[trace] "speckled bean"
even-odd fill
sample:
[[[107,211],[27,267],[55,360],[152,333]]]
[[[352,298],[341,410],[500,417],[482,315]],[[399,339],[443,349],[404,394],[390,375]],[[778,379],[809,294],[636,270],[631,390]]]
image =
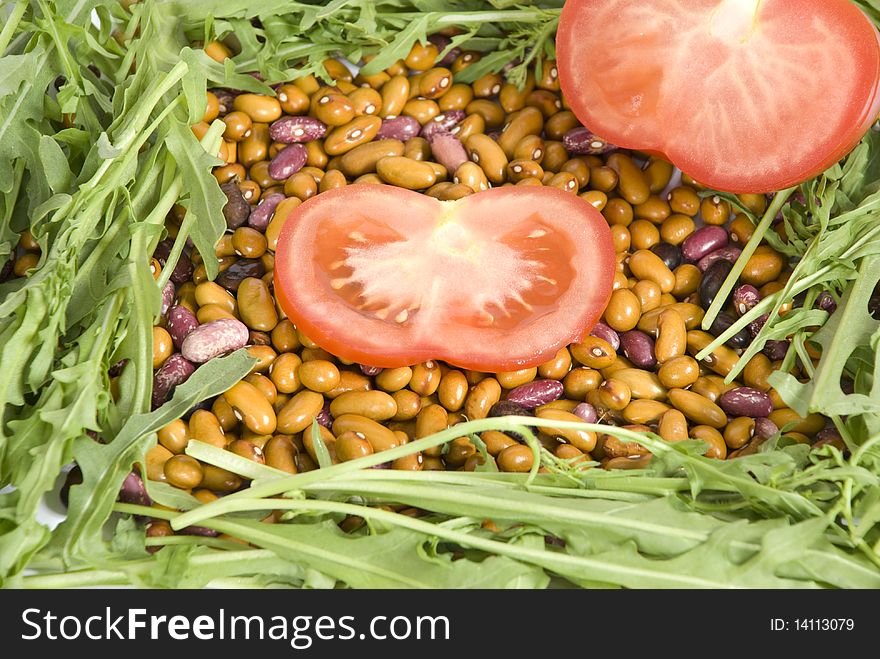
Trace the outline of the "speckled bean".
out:
[[[757,417],[755,421],[754,438],[767,439],[778,433],[779,429],[769,418],[763,417]]]
[[[330,412],[330,402],[328,401],[324,403],[324,404],[319,414],[315,418],[318,424],[326,428],[331,429],[334,417]]]
[[[440,133],[448,133],[458,124],[466,118],[466,113],[462,110],[450,110],[438,115],[422,126],[420,136],[430,141],[432,137]]]
[[[496,403],[489,409],[488,417],[515,416],[534,416],[533,410],[527,408],[521,404],[512,400],[506,399]]]
[[[303,143],[323,138],[327,131],[327,125],[315,118],[306,116],[286,116],[270,124],[269,135],[273,141],[289,144],[296,143]]]
[[[720,396],[718,403],[723,410],[730,416],[743,416],[756,418],[769,416],[774,409],[769,395],[759,390],[748,387],[738,387],[729,390]]]
[[[437,133],[432,136],[430,144],[434,159],[445,167],[450,172],[454,172],[463,164],[469,161],[467,153],[463,145],[459,139],[451,134],[443,133]]]
[[[180,285],[188,281],[192,278],[194,267],[192,262],[185,250],[180,256],[171,274],[170,279],[175,285]],[[156,248],[153,255],[160,263],[163,268],[165,268],[175,241],[168,239],[160,242]]]
[[[685,239],[681,247],[682,254],[685,259],[689,261],[698,261],[710,253],[727,246],[728,242],[728,233],[724,228],[716,226],[704,226],[696,231]]]
[[[507,401],[516,403],[526,409],[533,409],[541,405],[544,405],[562,397],[564,389],[562,382],[555,380],[546,379],[542,380],[536,380],[526,384],[517,387],[510,391],[507,397]]]
[[[359,368],[364,375],[371,377],[375,376],[382,372],[384,369],[380,367],[368,366],[369,365],[358,364]]]
[[[167,319],[167,329],[172,338],[174,344],[179,350],[187,335],[200,325],[195,315],[186,307],[179,305],[174,305],[168,310]]]
[[[167,314],[174,303],[176,292],[176,288],[174,282],[168,281],[163,288],[162,293],[162,297],[160,311],[160,313],[163,317]]]
[[[376,139],[393,139],[405,142],[413,137],[418,136],[422,128],[418,121],[411,117],[402,115],[391,118],[384,119],[380,128],[376,135]]]
[[[281,193],[271,193],[263,198],[257,206],[253,210],[248,220],[248,225],[253,228],[264,233],[272,217],[277,206],[285,199],[285,195]]]
[[[215,282],[230,292],[237,292],[240,285],[243,280],[250,277],[262,277],[266,271],[262,260],[258,259],[238,259],[235,263],[219,274]]]
[[[729,246],[714,251],[706,255],[697,262],[697,266],[701,272],[705,272],[714,262],[721,260],[725,260],[734,264],[743,251],[737,247]]]
[[[761,298],[760,292],[753,286],[748,284],[744,284],[734,288],[732,300],[735,310],[741,316],[745,314],[760,302]]]
[[[645,333],[638,330],[624,332],[620,337],[620,344],[623,350],[624,355],[637,367],[645,369],[651,369],[657,364],[654,352],[654,341]]]
[[[569,153],[575,155],[596,155],[603,154],[616,150],[616,146],[597,136],[591,131],[584,127],[576,127],[567,131],[563,137],[563,144]]]
[[[146,491],[143,480],[138,473],[133,471],[128,474],[123,482],[117,497],[117,500],[121,502],[145,506],[152,506],[152,501]]]
[[[268,168],[268,173],[270,177],[278,181],[284,181],[297,172],[305,165],[308,159],[308,152],[302,144],[295,143],[289,145],[280,151],[270,162]]]
[[[588,423],[598,423],[598,415],[594,406],[589,403],[579,403],[572,411],[573,414]]]
[[[179,353],[172,354],[154,375],[152,397],[152,409],[158,408],[169,398],[176,386],[186,381],[195,370],[195,366]]]
[[[615,352],[620,349],[620,338],[617,332],[603,322],[597,322],[591,331],[589,335],[602,339],[611,345]]]
[[[203,363],[221,355],[243,347],[247,344],[249,335],[247,326],[237,319],[223,318],[199,326],[190,333],[183,342],[181,352],[186,359],[196,363]]]

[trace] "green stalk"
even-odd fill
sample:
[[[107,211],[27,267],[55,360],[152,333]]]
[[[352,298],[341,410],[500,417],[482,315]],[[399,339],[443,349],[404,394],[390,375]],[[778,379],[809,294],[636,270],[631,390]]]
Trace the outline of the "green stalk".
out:
[[[28,0],[19,0],[16,4],[9,16],[0,33],[0,57],[4,54],[29,4]]]

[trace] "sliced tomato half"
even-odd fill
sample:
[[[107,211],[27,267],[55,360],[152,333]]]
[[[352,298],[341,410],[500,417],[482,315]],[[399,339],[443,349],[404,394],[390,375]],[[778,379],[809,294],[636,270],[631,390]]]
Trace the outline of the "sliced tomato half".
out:
[[[733,192],[767,192],[786,188],[821,173],[849,152],[860,140],[880,111],[880,42],[876,28],[851,0],[571,0],[564,5],[557,37],[558,67],[562,89],[577,118],[595,133],[619,146],[662,154],[702,184]]]
[[[563,346],[582,337],[600,317],[611,294],[616,255],[606,221],[591,205],[572,194],[552,188],[497,188],[448,203],[400,188],[378,185],[354,185],[320,194],[291,211],[278,240],[275,265],[275,296],[290,319],[317,344],[340,358],[378,367],[398,367],[432,359],[444,360],[459,367],[491,372],[530,367],[548,360]]]

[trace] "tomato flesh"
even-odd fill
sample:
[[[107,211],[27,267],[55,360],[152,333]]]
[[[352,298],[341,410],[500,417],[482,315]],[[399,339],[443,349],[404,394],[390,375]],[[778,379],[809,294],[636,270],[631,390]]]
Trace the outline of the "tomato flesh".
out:
[[[591,205],[572,194],[551,188],[496,188],[450,203],[403,189],[379,185],[354,185],[320,194],[291,211],[280,235],[276,253],[275,294],[288,317],[317,344],[341,358],[373,366],[396,367],[438,358],[460,367],[491,372],[535,366],[549,359],[563,346],[582,337],[599,319],[611,294],[616,257],[606,221]]]
[[[558,64],[561,87],[578,119],[597,134],[618,146],[661,154],[698,181],[710,187],[733,192],[767,192],[785,188],[821,173],[851,151],[880,113],[880,36],[867,17],[849,0],[568,0],[564,6],[557,37]]]

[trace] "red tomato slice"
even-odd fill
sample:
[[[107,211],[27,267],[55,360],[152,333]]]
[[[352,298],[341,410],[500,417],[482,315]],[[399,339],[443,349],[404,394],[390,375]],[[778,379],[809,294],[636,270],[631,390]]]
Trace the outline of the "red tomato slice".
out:
[[[869,19],[849,0],[570,0],[564,5],[557,37],[558,67],[562,89],[578,119],[595,133],[619,146],[662,154],[702,184],[733,192],[766,192],[783,189],[819,174],[849,153],[880,113],[880,39]]]
[[[275,295],[290,319],[317,344],[341,358],[379,367],[397,367],[437,358],[459,367],[491,372],[530,367],[548,360],[563,346],[582,337],[600,317],[611,294],[616,255],[607,222],[589,203],[555,188],[497,188],[449,203],[400,188],[378,185],[355,185],[323,193],[293,209],[280,235],[275,260]]]

